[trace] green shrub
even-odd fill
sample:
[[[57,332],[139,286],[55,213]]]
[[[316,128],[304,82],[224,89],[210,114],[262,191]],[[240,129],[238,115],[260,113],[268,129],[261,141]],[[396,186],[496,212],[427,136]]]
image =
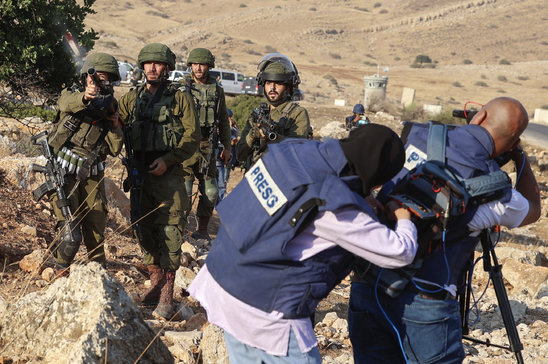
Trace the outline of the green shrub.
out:
[[[466,59],[464,61],[463,59],[463,64],[471,64],[474,62],[470,61],[472,60]]]
[[[246,51],[248,54],[253,55],[261,56],[262,54],[258,52],[253,49],[248,50]]]
[[[529,80],[529,77],[527,76],[518,76],[518,78],[517,76],[518,80],[524,81]]]
[[[374,8],[380,7],[383,5],[379,2],[377,2],[374,4]]]
[[[118,48],[117,43],[113,41],[108,41],[106,42],[105,42],[104,46],[107,48]]]
[[[327,74],[323,76],[323,78],[329,81],[334,87],[338,87],[338,83],[335,77],[329,74]]]
[[[415,63],[420,63],[418,64],[427,63],[432,63],[432,59],[429,56],[425,55],[417,55],[415,59]]]
[[[401,120],[406,121],[426,121],[424,113],[422,107],[418,107],[415,103],[412,103],[411,105],[403,107],[401,113]]]
[[[455,87],[462,87],[462,86],[458,81],[454,81],[452,85]]]
[[[511,65],[511,62],[505,59],[501,59],[499,62],[500,65]]]
[[[488,87],[487,83],[486,83],[483,81],[479,81],[475,83],[476,86],[483,87]]]
[[[241,131],[243,128],[247,120],[251,114],[254,109],[258,107],[264,98],[250,95],[240,95],[233,98],[227,99],[227,105],[233,112],[236,121]]]
[[[15,143],[16,147],[16,149],[15,147],[16,153],[20,153],[26,156],[27,157],[37,157],[41,155],[42,155],[42,151],[38,145],[34,145],[30,140],[30,138],[22,138]]]
[[[254,42],[248,39],[245,39],[243,42],[247,44],[254,44]]]
[[[27,104],[5,103],[0,109],[0,117],[5,117],[14,118],[20,120],[28,117],[32,117],[36,116],[46,121],[53,121],[56,115],[56,111],[39,106]]]
[[[379,14],[384,14],[388,13],[388,10],[387,9],[383,9],[381,10],[380,10]]]
[[[503,75],[500,75],[496,78],[500,81],[503,82],[507,82],[507,78]]]
[[[309,8],[310,11],[316,11],[318,10],[314,7]]]
[[[451,109],[443,108],[441,112],[435,115],[431,116],[431,120],[437,121],[444,124],[466,124],[466,119],[456,118],[452,116],[453,109]]]
[[[330,57],[332,57],[334,59],[340,59],[342,58],[339,54],[335,53],[329,53]]]
[[[548,104],[544,104],[546,105],[543,105],[539,108],[544,109],[548,109]]]
[[[242,3],[242,4],[239,5],[240,8],[244,8],[248,6],[247,5]]]

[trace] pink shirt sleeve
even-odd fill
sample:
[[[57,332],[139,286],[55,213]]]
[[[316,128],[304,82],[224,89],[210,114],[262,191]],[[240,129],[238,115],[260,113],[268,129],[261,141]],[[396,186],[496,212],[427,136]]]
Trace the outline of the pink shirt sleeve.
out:
[[[409,264],[413,261],[417,248],[417,233],[415,225],[409,220],[399,220],[394,231],[367,214],[353,208],[344,208],[334,212],[328,211],[319,213],[315,220],[287,245],[286,254],[293,260],[304,260],[322,251],[337,245],[377,265],[387,268],[398,268]]]

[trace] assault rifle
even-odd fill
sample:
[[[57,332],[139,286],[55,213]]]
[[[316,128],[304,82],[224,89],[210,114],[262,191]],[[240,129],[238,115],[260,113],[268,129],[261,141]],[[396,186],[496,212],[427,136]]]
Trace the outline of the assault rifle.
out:
[[[31,142],[35,145],[39,145],[46,160],[46,165],[42,166],[37,164],[32,165],[33,171],[43,173],[45,178],[45,182],[33,191],[33,196],[36,201],[42,200],[43,196],[51,192],[55,191],[57,198],[57,205],[65,219],[65,224],[63,228],[62,235],[63,240],[70,240],[74,242],[81,241],[81,236],[80,229],[77,228],[77,223],[73,218],[65,192],[63,188],[66,182],[65,177],[65,169],[61,167],[56,158],[52,153],[47,140],[47,131],[44,131],[31,137]]]
[[[216,108],[214,114],[214,120],[213,124],[210,128],[208,138],[208,147],[202,155],[200,166],[200,171],[203,175],[207,175],[209,170],[211,158],[213,153],[213,148],[215,148],[219,137],[218,127],[219,123],[219,117],[218,119],[219,111],[219,107],[220,105],[219,98],[216,94],[215,98],[215,102]],[[204,93],[200,92],[202,99]]]
[[[138,224],[137,221],[141,218],[140,201],[141,190],[143,185],[144,179],[138,167],[138,164],[135,157],[131,141],[131,133],[130,126],[125,125],[123,128],[123,140],[126,152],[126,156],[122,158],[122,164],[126,167],[127,177],[123,182],[123,188],[124,192],[130,192],[130,204],[131,208],[130,215],[130,220],[132,224]],[[134,226],[135,230],[139,226]]]
[[[270,114],[270,109],[267,103],[262,102],[258,109],[258,116],[257,123],[259,127],[267,137],[268,140],[273,141],[277,139],[277,134],[278,124],[271,119]]]
[[[271,119],[270,114],[270,109],[267,103],[262,102],[259,107],[253,111],[257,115],[256,124],[258,124],[259,129],[264,133],[268,140],[273,141],[277,139],[277,132],[278,124]],[[245,171],[249,170],[249,169],[254,162],[257,156],[261,151],[264,147],[259,136],[255,136],[251,148],[251,150],[242,166]]]

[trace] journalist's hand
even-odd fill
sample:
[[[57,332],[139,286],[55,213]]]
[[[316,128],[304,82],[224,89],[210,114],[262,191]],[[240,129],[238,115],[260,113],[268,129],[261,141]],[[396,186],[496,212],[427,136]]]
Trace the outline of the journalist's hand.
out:
[[[410,211],[394,201],[390,201],[390,202],[386,204],[385,209],[386,216],[391,220],[398,220],[405,219],[409,220],[411,219],[411,215]]]

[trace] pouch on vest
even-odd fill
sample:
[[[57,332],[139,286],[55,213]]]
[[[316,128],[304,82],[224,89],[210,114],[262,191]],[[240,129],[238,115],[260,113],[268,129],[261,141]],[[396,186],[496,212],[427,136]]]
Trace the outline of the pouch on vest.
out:
[[[416,272],[421,269],[423,258],[437,250],[442,242],[444,230],[449,229],[454,218],[462,216],[469,209],[484,203],[498,199],[503,195],[503,190],[511,186],[511,181],[505,172],[498,170],[487,175],[466,179],[460,178],[449,169],[445,162],[445,148],[447,133],[447,126],[442,124],[436,124],[430,123],[427,145],[427,160],[412,170],[401,180],[394,187],[388,197],[406,207],[412,212],[412,220],[417,228],[419,247],[414,262],[409,266],[395,270],[383,270],[378,284],[388,296],[396,297],[405,289]],[[379,274],[380,269],[374,267],[368,270],[368,274],[375,277]],[[469,231],[462,231],[462,235],[468,235]]]

